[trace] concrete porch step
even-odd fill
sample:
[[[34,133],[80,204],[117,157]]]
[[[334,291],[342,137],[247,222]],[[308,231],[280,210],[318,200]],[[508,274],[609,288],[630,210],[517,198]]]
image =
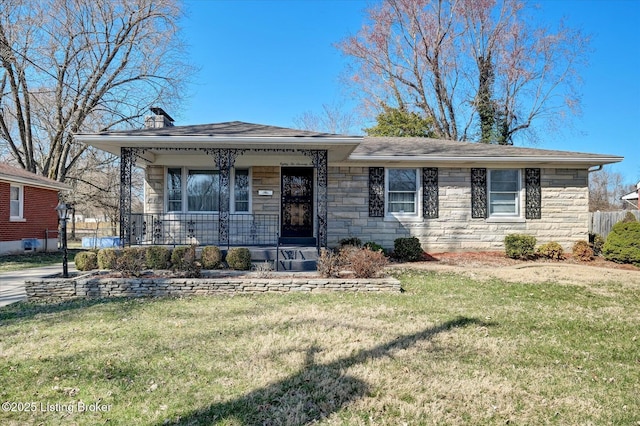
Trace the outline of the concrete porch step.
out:
[[[315,271],[317,266],[318,253],[316,247],[283,246],[278,249],[274,247],[262,248],[250,248],[252,263],[261,263],[267,261],[273,265],[274,271],[276,268],[275,263],[278,259],[277,271]]]

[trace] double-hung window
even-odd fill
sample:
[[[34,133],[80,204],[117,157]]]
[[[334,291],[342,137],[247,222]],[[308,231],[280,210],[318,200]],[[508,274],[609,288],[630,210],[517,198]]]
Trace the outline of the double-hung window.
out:
[[[167,212],[216,212],[220,210],[220,174],[218,170],[198,169],[167,168]],[[233,191],[231,195],[231,206],[232,212],[249,212],[250,181],[249,181],[249,169],[235,169],[233,175]]]
[[[520,171],[516,169],[497,169],[493,170],[489,170],[489,180],[488,184],[489,194],[489,216],[518,216],[520,207],[519,205],[520,193]]]
[[[14,220],[23,218],[23,186],[11,185],[10,188],[10,219]]]
[[[385,186],[387,190],[386,198],[387,202],[386,209],[387,214],[396,215],[418,216],[418,204],[419,176],[417,169],[395,169],[391,168],[387,169],[387,183]]]

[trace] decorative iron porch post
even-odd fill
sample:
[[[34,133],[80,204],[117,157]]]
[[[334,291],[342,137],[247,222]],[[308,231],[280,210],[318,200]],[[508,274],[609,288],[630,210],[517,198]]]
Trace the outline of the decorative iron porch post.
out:
[[[238,155],[242,154],[247,150],[239,149],[206,149],[205,147],[204,151],[209,155],[213,156],[215,164],[220,174],[218,197],[219,195],[219,223],[218,232],[219,244],[229,246],[229,228],[230,206],[230,193],[231,189],[230,180],[231,169],[234,165]]]
[[[318,230],[318,247],[327,248],[327,233],[328,211],[327,203],[328,203],[327,189],[328,183],[328,177],[327,150],[300,150],[303,154],[311,158],[313,165],[317,172],[317,190]]]
[[[135,148],[121,147],[120,170],[120,245],[123,247],[130,245],[131,229],[130,230],[131,216],[131,197],[132,191],[131,187],[132,183],[132,176],[133,164],[135,161]]]

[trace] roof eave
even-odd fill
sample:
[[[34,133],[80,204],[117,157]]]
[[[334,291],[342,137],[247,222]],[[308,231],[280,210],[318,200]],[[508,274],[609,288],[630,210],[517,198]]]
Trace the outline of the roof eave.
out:
[[[51,184],[17,176],[13,176],[4,174],[0,174],[0,181],[2,181],[35,187],[60,191],[69,191],[73,188],[63,183],[51,183]]]
[[[447,163],[527,163],[550,163],[573,164],[601,165],[614,163],[622,161],[624,157],[614,156],[581,157],[545,156],[454,156],[407,156],[385,155],[376,156],[374,155],[362,155],[356,154],[349,157],[350,161],[412,162]]]

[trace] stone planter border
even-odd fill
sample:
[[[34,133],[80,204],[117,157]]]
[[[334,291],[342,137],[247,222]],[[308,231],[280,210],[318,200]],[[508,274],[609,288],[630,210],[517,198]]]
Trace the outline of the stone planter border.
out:
[[[44,278],[25,281],[25,288],[28,300],[88,298],[131,297],[152,297],[252,293],[322,292],[337,291],[360,292],[401,292],[400,282],[393,277],[364,279],[344,278],[297,277],[291,275],[269,278],[239,277],[168,278],[106,278],[94,273],[68,278]]]

